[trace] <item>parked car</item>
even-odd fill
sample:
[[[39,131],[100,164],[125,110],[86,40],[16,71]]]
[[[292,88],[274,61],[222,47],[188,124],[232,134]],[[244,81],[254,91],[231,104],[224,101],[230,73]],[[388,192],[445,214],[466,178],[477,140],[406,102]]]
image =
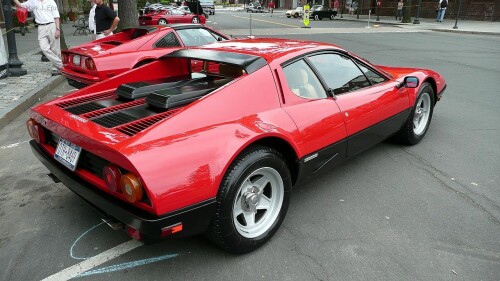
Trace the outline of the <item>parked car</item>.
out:
[[[105,81],[34,107],[27,122],[32,150],[53,176],[109,218],[115,227],[122,226],[132,238],[148,241],[168,237],[178,237],[204,233],[218,246],[233,253],[245,253],[260,247],[275,234],[286,215],[293,186],[333,167],[393,135],[404,144],[415,144],[422,140],[430,125],[435,104],[441,97],[446,87],[445,79],[436,72],[420,68],[406,68],[375,65],[337,46],[318,42],[271,38],[233,40],[167,53],[158,60]],[[192,60],[203,62],[204,69],[195,72],[191,67]]]
[[[285,15],[289,18],[293,17],[296,18],[302,17],[303,13],[303,7],[297,7],[293,10],[287,10],[285,13]]]
[[[181,11],[186,13],[190,13],[197,14],[197,11],[190,11],[192,10],[188,7],[190,6],[179,6],[177,9]],[[209,14],[203,10],[202,11],[198,11],[198,14],[203,14],[203,17],[204,15],[207,20],[209,18]]]
[[[95,83],[100,82],[123,72],[150,62],[169,52],[183,48],[216,42],[229,39],[229,36],[205,26],[197,24],[175,24],[166,26],[146,26],[126,29],[119,33],[62,51],[63,66],[60,71],[67,79],[69,84],[77,88],[82,88]]]
[[[310,12],[310,18],[312,18],[315,20],[321,20],[324,18],[328,18],[332,20],[334,19],[337,14],[337,11],[332,10],[331,8],[325,5],[314,5]]]
[[[246,6],[246,12],[257,13],[263,13],[264,11],[264,9],[260,6],[262,5],[253,4],[255,3],[251,3]]]
[[[204,15],[199,15],[191,13],[187,13],[177,9],[172,9],[170,10],[163,10],[158,12],[152,13],[139,17],[139,25],[164,25],[174,23],[199,23],[204,24],[206,23],[206,19]]]
[[[199,0],[202,7],[204,11],[205,12],[211,15],[215,15],[215,5],[214,0]]]

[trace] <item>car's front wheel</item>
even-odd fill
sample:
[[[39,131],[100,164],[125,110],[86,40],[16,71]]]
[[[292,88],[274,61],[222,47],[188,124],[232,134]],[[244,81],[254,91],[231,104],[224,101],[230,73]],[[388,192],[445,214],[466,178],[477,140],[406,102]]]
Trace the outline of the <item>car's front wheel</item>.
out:
[[[166,25],[168,23],[166,19],[160,19],[158,22],[159,25]]]
[[[330,19],[333,20],[334,20],[335,16],[334,14],[331,14]]]
[[[422,85],[419,91],[415,104],[411,111],[409,116],[406,122],[399,132],[398,137],[402,143],[411,145],[416,144],[424,137],[427,131],[431,121],[433,113],[434,104],[434,91],[431,85],[427,82]]]
[[[231,165],[223,179],[217,197],[217,208],[207,235],[215,244],[232,253],[246,253],[254,250],[262,245],[273,236],[281,224],[286,214],[289,204],[292,185],[290,172],[281,154],[272,148],[257,146],[242,152]]]

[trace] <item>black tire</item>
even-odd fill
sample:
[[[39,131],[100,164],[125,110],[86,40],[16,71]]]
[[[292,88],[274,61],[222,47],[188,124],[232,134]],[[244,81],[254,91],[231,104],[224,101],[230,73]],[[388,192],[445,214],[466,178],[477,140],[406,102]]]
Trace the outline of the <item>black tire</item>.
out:
[[[291,18],[291,15],[287,15],[287,18]]]
[[[168,21],[165,19],[159,19],[158,21],[158,25],[163,25],[168,24]]]
[[[426,133],[431,122],[435,103],[434,101],[435,97],[433,88],[428,82],[423,83],[419,91],[414,107],[412,108],[408,118],[405,123],[396,136],[399,141],[404,144],[408,145],[412,145],[416,144],[422,140]],[[417,121],[418,126],[414,126],[416,121]],[[418,120],[420,120],[425,123],[419,123]],[[427,110],[423,113],[422,109]],[[429,113],[426,118],[426,113],[427,112]],[[425,118],[424,121],[420,118]]]
[[[319,15],[314,15],[314,20],[320,20],[320,19]]]
[[[330,19],[330,20],[334,20],[335,16],[335,14],[331,14]]]
[[[194,23],[200,23],[200,19],[196,16],[192,18],[191,22]]]
[[[226,173],[221,183],[217,196],[217,204],[215,213],[206,236],[216,245],[229,252],[240,254],[247,253],[256,249],[261,246],[271,238],[280,226],[286,214],[290,200],[292,184],[290,172],[281,154],[274,149],[262,146],[256,146],[244,150],[233,162]],[[272,178],[260,190],[253,184],[244,192],[243,183],[253,183],[263,179],[266,180]],[[259,216],[258,206],[262,200],[261,196],[269,204],[267,209]],[[250,226],[246,219],[246,213],[253,217],[255,225]],[[233,218],[233,215],[239,207],[241,213]],[[267,177],[265,172],[270,172],[273,177]],[[241,231],[248,227],[247,233]],[[258,199],[251,197],[258,194]],[[259,231],[253,232],[252,227]],[[254,211],[249,209],[253,207]]]
[[[299,16],[298,12],[297,14],[296,12],[294,15],[294,18],[298,18]]]

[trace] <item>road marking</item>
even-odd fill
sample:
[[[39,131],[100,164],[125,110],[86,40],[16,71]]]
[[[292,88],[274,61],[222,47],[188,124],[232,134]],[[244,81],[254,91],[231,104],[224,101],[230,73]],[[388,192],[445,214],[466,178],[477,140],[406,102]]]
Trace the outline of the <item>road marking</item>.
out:
[[[90,257],[75,257],[73,253],[73,249],[80,239],[88,233],[97,227],[105,223],[103,222],[100,223],[94,226],[86,231],[81,235],[77,238],[73,244],[70,249],[70,256],[74,259],[81,260],[85,260],[89,258]]]
[[[25,141],[12,144],[4,146],[1,146],[0,149],[7,149],[17,147],[21,144],[29,142],[29,140],[27,141]]]
[[[258,21],[280,25],[289,27],[300,28],[299,26],[292,25],[280,23],[259,19],[252,18],[253,21]],[[250,19],[250,17],[237,16],[233,15],[232,16],[234,17],[248,19]]]
[[[134,261],[106,267],[100,269],[92,270],[83,273],[78,275],[77,277],[81,277],[86,276],[98,274],[109,273],[114,272],[139,266],[145,265],[156,262],[169,259],[174,258],[178,256],[178,254],[172,254],[168,255],[165,255],[157,257]]]
[[[136,240],[130,240],[106,251],[72,266],[50,276],[41,281],[65,281],[75,277],[100,265],[143,245],[144,244]]]

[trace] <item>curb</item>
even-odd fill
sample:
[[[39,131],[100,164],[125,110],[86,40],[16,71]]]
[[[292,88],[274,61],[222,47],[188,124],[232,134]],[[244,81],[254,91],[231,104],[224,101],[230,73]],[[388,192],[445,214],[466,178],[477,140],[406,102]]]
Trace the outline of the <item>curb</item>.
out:
[[[500,33],[498,32],[491,32],[473,31],[462,30],[444,29],[429,29],[429,30],[437,32],[441,32],[456,33],[466,34],[483,35],[487,35],[500,36]]]
[[[65,79],[65,77],[61,75],[57,76],[51,77],[41,84],[35,89],[31,91],[25,95],[16,102],[12,104],[6,108],[0,111],[0,129],[2,128],[32,106],[48,93],[63,82]]]

